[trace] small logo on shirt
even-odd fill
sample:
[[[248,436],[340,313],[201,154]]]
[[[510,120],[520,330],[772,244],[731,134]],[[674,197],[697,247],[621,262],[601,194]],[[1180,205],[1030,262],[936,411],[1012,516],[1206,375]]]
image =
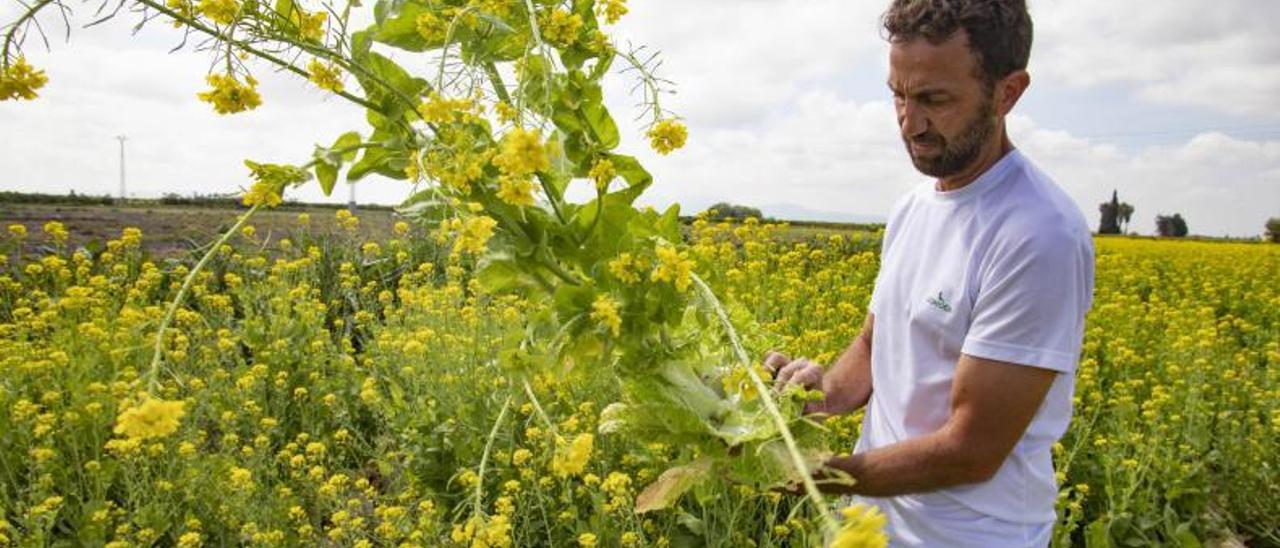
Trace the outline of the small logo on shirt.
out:
[[[933,306],[944,312],[951,312],[952,308],[950,304],[943,295],[941,291],[936,297],[931,297],[927,299],[928,303]]]

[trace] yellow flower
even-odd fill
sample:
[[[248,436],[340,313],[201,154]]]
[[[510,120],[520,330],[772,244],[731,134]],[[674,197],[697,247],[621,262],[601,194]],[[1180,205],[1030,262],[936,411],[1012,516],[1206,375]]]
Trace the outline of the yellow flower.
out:
[[[687,253],[677,251],[674,246],[660,246],[656,251],[658,264],[650,276],[651,281],[664,281],[672,283],[678,291],[685,291],[691,282],[692,267],[693,263],[688,258]]]
[[[532,452],[524,448],[516,450],[512,455],[512,464],[518,467],[524,465],[532,456]]]
[[[520,177],[510,176],[503,176],[499,178],[499,188],[496,194],[499,199],[511,205],[519,207],[532,206],[535,202],[534,192],[535,186],[531,178],[527,176]]]
[[[15,99],[31,100],[37,98],[36,90],[44,86],[48,82],[43,70],[36,70],[26,62],[25,57],[20,56],[15,60],[7,64],[0,76],[0,101]]]
[[[638,533],[632,531],[628,531],[623,533],[620,539],[623,547],[630,548],[635,546],[639,546],[640,538]]]
[[[542,37],[548,42],[559,47],[569,47],[577,40],[579,30],[583,24],[581,16],[569,12],[563,9],[555,8],[550,13],[543,16],[540,23]]]
[[[403,221],[399,221],[393,224],[393,229],[394,233],[400,236],[404,236],[409,232],[410,226],[407,222]]]
[[[651,147],[660,154],[665,155],[684,146],[688,135],[687,128],[681,123],[672,119],[665,119],[654,125],[647,133],[651,141]]]
[[[582,533],[577,539],[579,546],[583,548],[594,548],[597,544],[597,536],[592,533]]]
[[[418,111],[425,122],[437,124],[445,124],[460,120],[465,121],[472,121],[476,119],[477,104],[474,100],[469,98],[451,99],[443,97],[434,91],[426,100],[418,106]]]
[[[292,15],[293,23],[297,27],[302,38],[309,41],[320,41],[324,36],[324,24],[327,19],[327,13],[322,11],[317,11],[316,13],[308,14],[295,6],[295,10]]]
[[[233,467],[230,473],[230,484],[235,488],[239,490],[250,490],[253,485],[253,480],[251,471],[241,467]]]
[[[497,224],[495,220],[487,216],[474,216],[461,223],[454,246],[454,252],[466,252],[474,254],[479,254],[483,252],[488,241],[491,237]]]
[[[600,295],[595,300],[592,305],[591,319],[598,322],[606,327],[615,337],[620,334],[621,321],[616,302],[607,295]]]
[[[113,431],[117,434],[121,434],[130,439],[142,439],[154,437],[165,437],[176,431],[185,412],[185,402],[153,399],[149,397],[142,402],[121,412],[117,419],[117,424]]]
[[[69,234],[66,228],[61,222],[55,221],[48,221],[43,226],[43,231],[53,239],[56,244],[64,244],[68,240]]]
[[[220,114],[232,114],[253,109],[261,105],[261,98],[256,90],[257,82],[252,76],[246,76],[246,83],[240,83],[233,74],[209,74],[206,79],[213,89],[196,95],[200,100],[212,104],[216,112]]]
[[[594,181],[597,188],[600,192],[604,192],[607,188],[609,183],[616,177],[616,170],[612,162],[607,159],[600,159],[592,167],[588,175]]]
[[[122,231],[121,242],[125,247],[132,248],[136,248],[140,246],[142,241],[143,235],[142,230],[136,227],[125,227]]]
[[[448,29],[448,24],[443,20],[431,13],[427,12],[418,16],[415,21],[416,30],[420,37],[429,43],[434,43],[443,42],[446,36]]]
[[[495,109],[499,119],[502,123],[511,123],[516,120],[518,112],[512,105],[506,102],[498,102]]]
[[[240,9],[240,3],[236,0],[201,0],[198,6],[199,12],[211,20],[220,25],[227,25],[235,21]]]
[[[312,59],[308,65],[307,70],[309,74],[309,80],[320,88],[331,91],[335,93],[339,93],[343,91],[344,87],[341,77],[341,73],[336,64],[327,64],[323,63],[318,59]]]
[[[557,476],[566,477],[581,474],[589,462],[593,448],[594,435],[587,433],[577,435],[571,443],[567,444],[558,439],[556,453],[552,463],[552,470]]]
[[[550,165],[540,134],[536,131],[530,131],[519,128],[515,128],[504,136],[501,143],[501,150],[492,160],[493,164],[506,174],[512,176],[523,176],[548,169]]]
[[[883,531],[886,517],[875,508],[859,503],[840,510],[844,519],[843,525],[830,545],[831,548],[881,548],[888,545],[888,537]]]
[[[629,12],[626,6],[626,0],[601,0],[595,5],[595,9],[597,16],[603,16],[608,24],[614,24],[624,15]]]
[[[180,536],[178,540],[178,548],[200,548],[203,544],[202,536],[199,532],[191,531]]]
[[[28,233],[26,226],[21,224],[12,224],[8,226],[8,231],[10,235],[16,238],[21,239],[25,238]]]
[[[245,165],[251,169],[251,175],[256,181],[243,197],[242,201],[245,205],[250,206],[261,204],[267,207],[274,207],[282,203],[282,194],[285,186],[307,181],[310,177],[309,173],[295,166],[271,164],[261,164],[246,160]]]

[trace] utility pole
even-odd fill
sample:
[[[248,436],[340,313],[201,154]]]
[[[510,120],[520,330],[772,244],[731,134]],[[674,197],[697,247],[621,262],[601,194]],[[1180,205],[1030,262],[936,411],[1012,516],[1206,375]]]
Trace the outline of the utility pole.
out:
[[[120,203],[122,203],[127,199],[126,192],[125,152],[125,141],[127,140],[127,136],[123,135],[118,135],[114,138],[119,141],[120,149],[120,171],[119,194]]]
[[[356,196],[355,192],[356,186],[354,181],[349,183],[349,195],[348,208],[351,213],[354,214],[356,213]]]

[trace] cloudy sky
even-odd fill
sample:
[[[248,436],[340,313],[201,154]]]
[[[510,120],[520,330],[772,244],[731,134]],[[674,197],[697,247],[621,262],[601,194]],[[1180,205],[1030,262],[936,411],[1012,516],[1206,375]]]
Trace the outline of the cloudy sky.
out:
[[[1156,214],[1182,213],[1194,234],[1239,236],[1261,234],[1266,218],[1280,215],[1280,39],[1273,26],[1280,17],[1280,3],[1272,0],[1163,0],[1158,4],[1102,0],[1030,0],[1037,33],[1030,66],[1033,84],[1008,122],[1014,142],[1067,190],[1092,222],[1113,189],[1136,207],[1132,229],[1152,233]],[[883,2],[834,0],[630,0],[631,13],[616,26],[617,43],[647,44],[663,53],[662,74],[679,85],[663,105],[687,119],[690,145],[666,158],[649,153],[633,117],[628,75],[616,74],[608,90],[609,105],[624,128],[623,151],[638,154],[658,179],[648,199],[657,205],[678,201],[690,212],[722,200],[758,206],[771,215],[836,219],[883,219],[895,199],[925,179],[912,169],[900,142],[887,89],[887,49],[877,26]],[[118,134],[127,134],[129,194],[150,198],[166,192],[233,192],[247,182],[243,158],[285,163],[305,161],[314,143],[327,143],[349,129],[365,130],[362,112],[309,86],[258,67],[264,105],[251,113],[220,117],[193,96],[205,88],[208,55],[189,51],[167,53],[181,35],[163,23],[152,23],[130,38],[131,16],[91,29],[73,29],[70,43],[64,43],[56,19],[43,21],[53,35],[49,52],[35,40],[28,43],[28,59],[47,72],[50,82],[35,102],[1,102],[0,189],[49,192],[115,193],[118,183]],[[406,196],[405,183],[370,177],[356,189],[359,200],[393,204]],[[308,202],[326,199],[314,185],[291,196]],[[9,22],[19,13],[17,2],[5,0],[0,19]],[[72,22],[90,22],[93,3],[80,6]],[[327,200],[346,200],[344,188]]]

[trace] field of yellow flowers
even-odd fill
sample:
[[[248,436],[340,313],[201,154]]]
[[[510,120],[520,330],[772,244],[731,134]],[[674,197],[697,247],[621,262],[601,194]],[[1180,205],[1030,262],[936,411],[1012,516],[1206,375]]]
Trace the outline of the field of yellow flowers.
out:
[[[193,263],[174,259],[155,262],[141,251],[142,232],[129,228],[95,254],[67,247],[67,228],[53,221],[38,231],[14,224],[0,240],[0,546],[80,545],[585,546],[806,546],[822,540],[813,511],[787,496],[739,485],[694,489],[669,508],[636,514],[637,494],[686,449],[676,444],[639,444],[601,428],[601,412],[619,393],[613,377],[567,363],[561,375],[538,374],[526,388],[511,386],[501,364],[510,334],[546,304],[484,293],[469,264],[405,222],[380,242],[358,237],[359,219],[341,210],[336,218],[302,218],[285,239],[261,234],[247,224],[198,274],[163,343],[164,360],[154,400],[143,396],[157,325]],[[1280,245],[1099,239],[1095,306],[1088,320],[1072,427],[1055,452],[1061,483],[1056,545],[1187,545],[1230,538],[1265,547],[1280,540]],[[695,269],[738,314],[749,314],[762,328],[751,349],[775,347],[830,363],[859,328],[878,268],[878,234],[852,231],[796,241],[779,225],[698,222],[688,229]],[[858,415],[827,421],[826,444],[847,451],[857,436]]]

